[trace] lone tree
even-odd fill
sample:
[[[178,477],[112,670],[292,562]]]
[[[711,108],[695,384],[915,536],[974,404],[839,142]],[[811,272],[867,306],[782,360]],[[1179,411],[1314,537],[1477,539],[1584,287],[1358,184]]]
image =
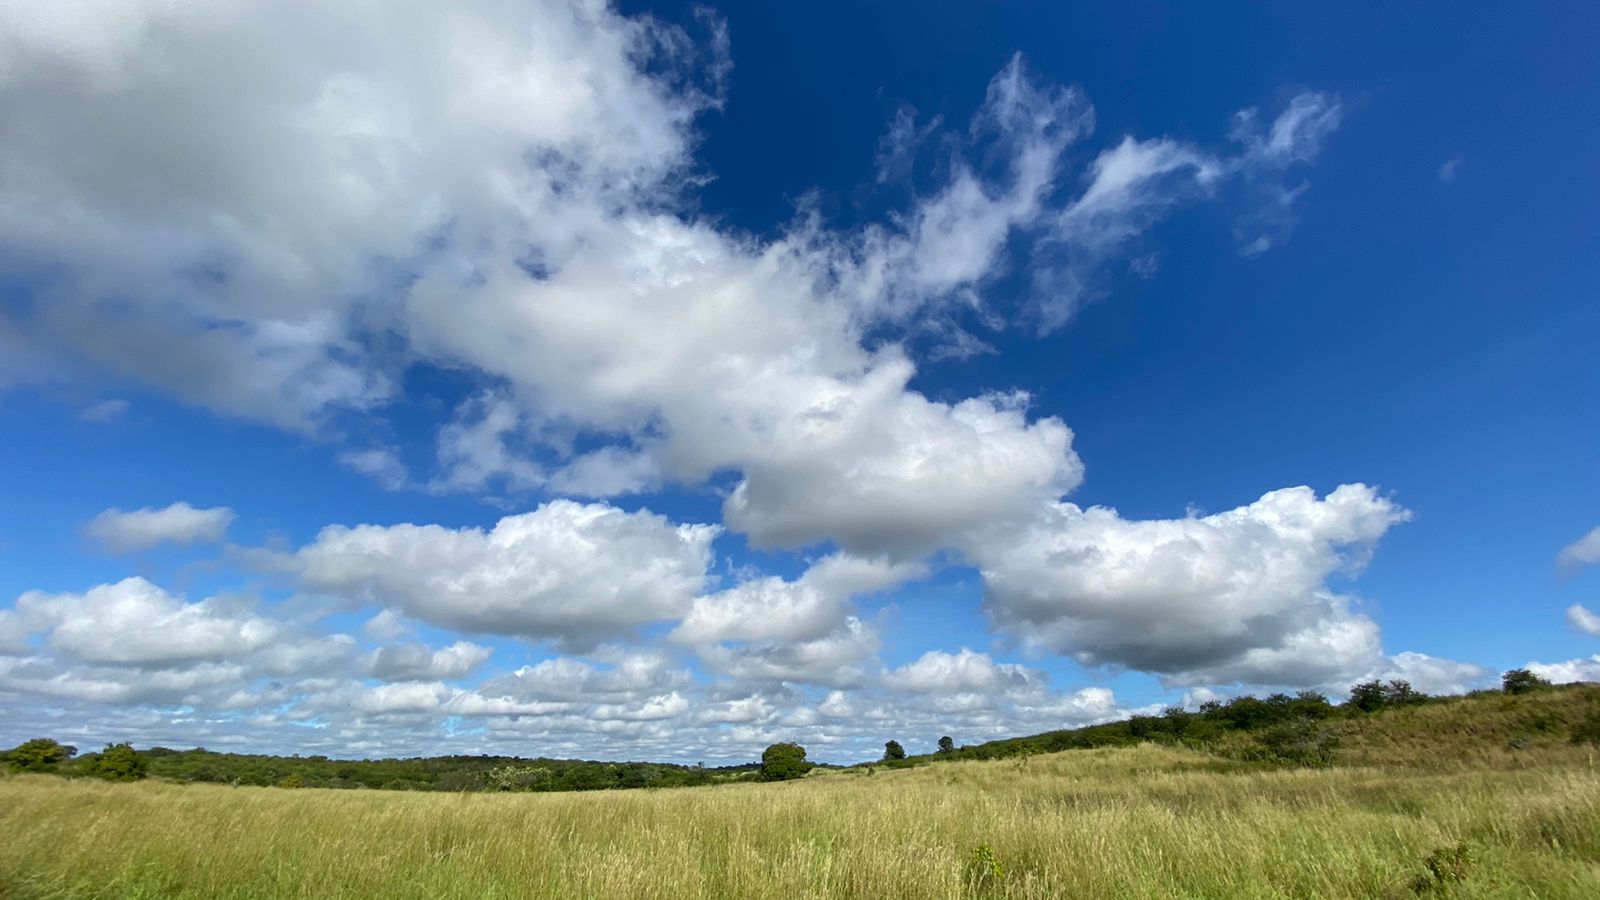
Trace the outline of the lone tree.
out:
[[[61,744],[49,738],[37,738],[25,742],[4,754],[4,760],[12,767],[20,771],[49,771],[57,764],[71,757],[75,753],[75,749]]]
[[[937,743],[938,747],[938,752],[942,754],[946,754],[954,752],[955,748],[953,740],[950,736],[946,735],[939,738]]]
[[[1502,685],[1505,692],[1511,694],[1521,694],[1552,686],[1550,681],[1524,668],[1508,670],[1503,676]]]
[[[1348,705],[1364,712],[1374,712],[1386,706],[1388,701],[1387,693],[1382,682],[1373,680],[1355,685],[1351,687]]]
[[[763,779],[769,781],[786,780],[803,777],[814,765],[807,761],[805,748],[797,743],[785,742],[772,744],[763,752],[760,772]]]
[[[128,742],[120,744],[108,744],[91,765],[90,774],[104,779],[116,781],[133,781],[146,778],[148,763],[145,757],[134,749]]]
[[[884,760],[902,760],[906,758],[906,753],[900,742],[893,740],[886,742],[885,749]]]

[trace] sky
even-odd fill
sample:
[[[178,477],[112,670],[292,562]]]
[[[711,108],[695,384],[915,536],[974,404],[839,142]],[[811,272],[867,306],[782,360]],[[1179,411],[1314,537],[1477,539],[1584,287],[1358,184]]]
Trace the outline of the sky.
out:
[[[608,5],[594,0],[467,0],[451,4],[281,0],[65,0],[0,6],[0,746],[32,738],[356,757],[461,753],[729,763],[792,739],[826,762],[872,759],[891,738],[915,751],[1078,725],[1248,692],[1345,689],[1362,680],[1403,678],[1429,693],[1473,690],[1522,665],[1558,681],[1600,680],[1600,421],[1600,8],[1308,3],[1276,8],[1154,3]]]

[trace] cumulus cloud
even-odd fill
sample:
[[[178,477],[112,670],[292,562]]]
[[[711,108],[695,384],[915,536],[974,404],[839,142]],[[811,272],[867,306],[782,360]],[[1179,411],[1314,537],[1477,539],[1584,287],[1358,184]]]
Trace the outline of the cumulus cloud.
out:
[[[558,657],[527,666],[484,683],[477,691],[484,696],[529,700],[564,701],[617,701],[644,694],[656,695],[687,684],[689,673],[672,665],[668,657],[657,652],[623,654],[606,667],[571,657]]]
[[[384,646],[372,652],[366,661],[366,671],[374,677],[388,681],[420,681],[458,679],[470,674],[489,659],[493,652],[490,648],[464,641],[458,641],[450,645],[436,650],[422,644],[404,644]]]
[[[708,645],[698,648],[699,656],[712,670],[736,680],[759,683],[768,682],[843,687],[861,685],[869,676],[869,663],[878,651],[880,643],[876,630],[855,616],[848,616],[838,626],[821,637],[780,642],[724,643]]]
[[[475,3],[405,10],[356,2],[175,4],[145,0],[117,5],[74,3],[70,13],[13,5],[0,15],[0,120],[11,139],[0,153],[0,249],[69,274],[48,285],[47,300],[12,323],[23,332],[212,408],[301,428],[326,407],[370,407],[393,394],[391,374],[348,329],[364,312],[352,299],[393,283],[402,268],[428,265],[438,240],[502,241],[517,232],[507,218],[582,179],[586,188],[613,192],[660,180],[684,162],[688,118],[716,101],[691,69],[702,52],[675,30],[647,20],[629,20],[591,2]],[[546,164],[529,172],[529,157]]]
[[[122,4],[7,5],[0,16],[0,262],[26,282],[27,301],[0,304],[5,379],[121,376],[210,410],[328,439],[342,464],[392,489],[609,498],[673,485],[715,485],[725,525],[757,547],[829,552],[796,579],[754,576],[725,587],[709,577],[719,525],[676,523],[654,513],[560,499],[478,529],[419,524],[331,526],[301,548],[244,553],[332,609],[380,608],[363,631],[376,649],[215,598],[189,603],[137,578],[75,594],[29,594],[1,624],[0,690],[93,704],[194,701],[197,734],[233,740],[285,732],[347,752],[405,752],[446,715],[474,718],[473,735],[433,739],[579,755],[606,741],[657,756],[680,753],[685,740],[740,750],[796,733],[830,747],[880,743],[882,728],[994,736],[1125,713],[1104,687],[1057,694],[1039,671],[963,649],[884,670],[878,633],[851,601],[919,578],[951,550],[982,568],[991,619],[1004,634],[1087,662],[1150,669],[1173,679],[1306,681],[1422,660],[1382,656],[1377,627],[1327,582],[1357,564],[1404,511],[1360,485],[1320,498],[1296,488],[1222,515],[1145,523],[1060,501],[1085,478],[1071,429],[1010,384],[946,397],[917,389],[917,357],[980,353],[987,333],[1025,323],[1049,332],[1104,292],[1104,273],[1180,204],[1216,198],[1242,209],[1240,244],[1255,253],[1286,240],[1304,187],[1289,174],[1316,157],[1343,115],[1336,96],[1301,92],[1276,113],[1240,112],[1228,148],[1122,134],[1088,150],[1095,112],[1081,90],[1039,80],[1018,55],[997,73],[965,128],[898,117],[880,159],[885,178],[908,188],[904,206],[855,228],[832,227],[810,201],[789,224],[757,238],[694,212],[696,117],[720,106],[729,71],[727,30],[710,18],[703,38],[587,0],[472,1],[412,8],[347,0],[183,4],[136,0]],[[115,550],[222,539],[233,513],[178,505],[99,516],[88,532]],[[380,440],[414,373],[445,369],[467,386],[444,402],[429,467]],[[399,643],[412,621],[450,630],[554,641],[566,654],[458,685],[492,663],[484,646]],[[671,634],[660,652],[616,649],[652,627]],[[925,146],[945,148],[932,183],[915,179]],[[100,711],[118,729],[154,728],[134,710]]]
[[[29,652],[29,628],[21,616],[15,610],[0,610],[0,655],[22,655]]]
[[[101,512],[85,526],[85,533],[113,552],[121,553],[145,550],[166,542],[178,544],[214,543],[222,541],[235,515],[228,507],[196,508],[185,502],[178,502],[163,508],[145,507],[130,511],[113,508]]]
[[[698,598],[668,639],[693,646],[701,659],[715,670],[738,680],[834,686],[861,683],[869,675],[869,661],[879,648],[875,630],[855,615],[850,601],[855,596],[889,589],[926,574],[928,567],[916,562],[896,562],[886,558],[866,559],[837,553],[817,561],[793,581],[775,577],[754,578],[719,592]]]
[[[552,501],[531,512],[502,518],[492,529],[451,529],[435,525],[329,526],[311,543],[293,552],[268,556],[262,561],[292,575],[306,590],[391,607],[415,619],[466,632],[590,642],[684,613],[706,584],[716,525],[676,525],[648,511],[630,513],[608,505]]]
[[[53,17],[14,7],[0,22],[9,65],[0,79],[0,127],[25,137],[0,151],[0,184],[7,184],[0,249],[68,273],[39,288],[40,302],[6,312],[5,328],[85,364],[125,374],[222,412],[309,431],[337,411],[377,411],[395,401],[407,368],[426,364],[468,373],[485,386],[437,436],[437,475],[412,479],[392,452],[370,446],[343,452],[346,463],[392,487],[477,491],[542,487],[596,498],[738,472],[724,519],[763,547],[835,543],[852,553],[917,555],[949,544],[967,530],[1027,516],[1083,480],[1070,429],[1054,417],[1031,419],[1017,391],[935,401],[909,387],[916,369],[907,350],[877,336],[932,328],[960,348],[983,345],[954,320],[963,310],[998,328],[1017,313],[984,298],[985,288],[1009,270],[1019,240],[1036,286],[1032,313],[1047,328],[1066,320],[1100,267],[1177,203],[1311,159],[1340,116],[1336,97],[1300,94],[1266,127],[1244,113],[1236,123],[1237,152],[1214,152],[1168,139],[1122,139],[1074,178],[1067,151],[1093,131],[1093,109],[1080,91],[1037,80],[1018,55],[996,74],[938,183],[887,220],[839,231],[811,211],[767,241],[733,233],[688,213],[696,116],[718,105],[728,69],[726,31],[713,22],[703,43],[654,19],[631,19],[589,2],[465,3],[424,11],[300,1],[208,7],[141,2]]]
[[[1031,688],[1042,682],[1042,674],[1017,664],[997,663],[987,655],[963,648],[956,654],[939,651],[929,651],[913,662],[885,674],[883,680],[889,688],[914,693],[1001,692]]]
[[[1431,694],[1458,694],[1487,685],[1497,673],[1481,665],[1433,657],[1425,654],[1407,651],[1395,654],[1384,667],[1372,673],[1369,677],[1385,681],[1398,679],[1407,681],[1420,691]]]
[[[1572,604],[1566,611],[1566,619],[1571,626],[1590,635],[1600,636],[1600,617],[1585,607],[1579,604]]]
[[[1571,571],[1600,561],[1600,525],[1564,547],[1557,556],[1557,564],[1564,570]]]
[[[271,621],[239,611],[213,599],[188,603],[140,577],[130,577],[114,584],[100,585],[81,594],[47,594],[31,590],[16,601],[17,614],[36,631],[47,633],[49,645],[90,662],[147,664],[226,659],[263,647],[278,636],[278,626]]]
[[[755,578],[720,592],[698,598],[670,637],[687,644],[712,644],[726,641],[813,640],[822,637],[842,624],[847,611],[846,602],[854,595],[890,588],[927,572],[923,565],[832,555],[817,562],[794,582],[775,577]]]
[[[1113,510],[1058,503],[1027,527],[998,531],[973,544],[969,551],[983,572],[986,588],[985,609],[998,629],[1028,644],[1068,654],[1087,665],[1115,664],[1163,674],[1177,681],[1319,684],[1343,672],[1364,670],[1379,652],[1377,627],[1328,586],[1329,577],[1357,570],[1388,528],[1409,518],[1409,512],[1365,485],[1344,485],[1322,498],[1304,486],[1271,492],[1249,505],[1219,514],[1167,520],[1127,520]]]
[[[1526,669],[1554,683],[1592,682],[1600,681],[1600,654],[1587,658],[1581,658],[1552,663],[1530,662],[1525,665]]]

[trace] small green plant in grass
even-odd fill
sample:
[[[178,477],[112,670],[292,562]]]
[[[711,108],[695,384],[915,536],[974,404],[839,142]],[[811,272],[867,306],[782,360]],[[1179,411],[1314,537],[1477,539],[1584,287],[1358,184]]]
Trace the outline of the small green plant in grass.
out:
[[[998,886],[1004,879],[1006,867],[989,843],[983,843],[972,849],[966,864],[966,873],[969,883],[980,889]]]
[[[1477,862],[1477,850],[1470,842],[1462,841],[1451,846],[1435,849],[1423,860],[1424,872],[1413,881],[1412,888],[1416,894],[1445,891],[1465,881]]]

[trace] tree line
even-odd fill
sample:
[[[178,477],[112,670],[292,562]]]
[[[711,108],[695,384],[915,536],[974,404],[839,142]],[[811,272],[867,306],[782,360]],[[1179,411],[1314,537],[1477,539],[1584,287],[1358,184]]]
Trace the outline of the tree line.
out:
[[[799,743],[783,742],[768,746],[758,763],[713,768],[663,763],[611,762],[493,756],[457,756],[343,761],[319,755],[287,757],[154,747],[141,751],[126,743],[108,744],[100,751],[79,755],[75,747],[38,737],[0,754],[0,760],[9,770],[131,781],[153,776],[172,781],[284,787],[367,788],[431,791],[567,791],[692,786],[754,780],[781,781],[804,776],[816,766]],[[1243,758],[1295,764],[1325,764],[1331,760],[1331,742],[1316,725],[1331,718],[1371,714],[1387,708],[1436,701],[1404,680],[1372,681],[1353,685],[1345,702],[1335,705],[1322,692],[1275,693],[1263,698],[1247,695],[1203,703],[1194,711],[1173,705],[1158,715],[1135,715],[1119,721],[958,747],[948,734],[937,738],[935,753],[910,757],[899,740],[887,740],[882,759],[861,766],[907,767],[934,760],[1002,758],[1164,740],[1210,750],[1228,735],[1245,732],[1252,739],[1234,749]],[[1548,681],[1524,668],[1504,673],[1501,690],[1516,695],[1550,686]]]

